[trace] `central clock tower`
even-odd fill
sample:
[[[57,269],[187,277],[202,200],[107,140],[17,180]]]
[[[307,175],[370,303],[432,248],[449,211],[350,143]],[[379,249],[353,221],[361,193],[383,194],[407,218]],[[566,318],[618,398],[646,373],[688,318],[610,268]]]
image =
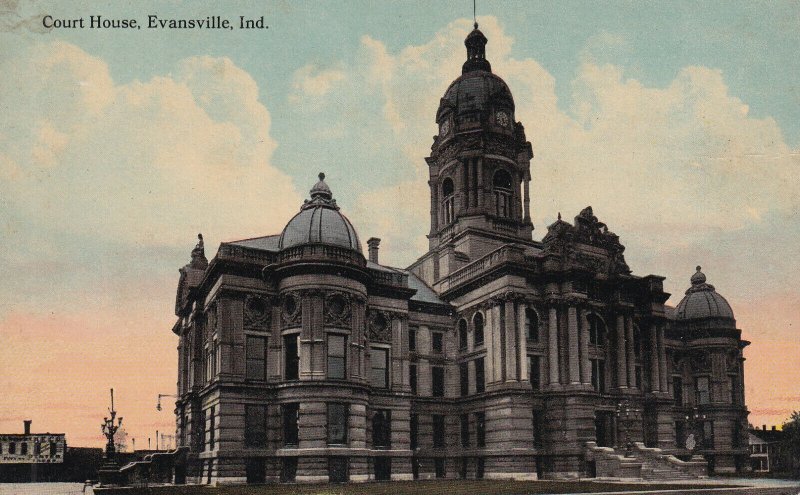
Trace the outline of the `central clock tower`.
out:
[[[506,83],[493,72],[485,54],[487,39],[476,25],[466,38],[467,58],[462,68],[462,75],[452,82],[440,102],[436,115],[439,132],[434,141],[428,158],[431,207],[430,212],[429,253],[415,265],[423,262],[427,266],[425,279],[430,283],[504,245],[511,243],[533,244],[529,200],[530,161],[533,157],[531,144],[526,139],[523,125],[514,119],[515,106],[512,95]]]

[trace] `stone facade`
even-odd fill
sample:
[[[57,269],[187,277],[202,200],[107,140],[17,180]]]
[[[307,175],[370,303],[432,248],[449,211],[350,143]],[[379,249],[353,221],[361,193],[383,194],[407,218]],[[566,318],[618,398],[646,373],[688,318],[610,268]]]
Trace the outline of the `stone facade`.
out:
[[[679,456],[704,455],[717,471],[731,471],[748,464],[742,341],[729,306],[699,270],[679,307],[667,308],[662,276],[634,276],[625,261],[619,238],[586,207],[570,223],[558,218],[540,241],[533,241],[529,194],[533,153],[521,123],[515,121],[513,96],[504,81],[492,73],[485,52],[486,39],[477,28],[465,40],[468,56],[461,76],[447,89],[435,117],[440,129],[430,153],[430,250],[405,270],[379,264],[379,239],[369,239],[366,259],[354,228],[339,210],[322,174],[306,202],[281,234],[222,244],[210,263],[205,257],[202,237],[181,274],[176,301],[179,371],[176,411],[178,444],[190,448],[187,480],[204,483],[453,478],[565,478],[590,475],[596,470],[587,446],[623,449],[637,443]]]

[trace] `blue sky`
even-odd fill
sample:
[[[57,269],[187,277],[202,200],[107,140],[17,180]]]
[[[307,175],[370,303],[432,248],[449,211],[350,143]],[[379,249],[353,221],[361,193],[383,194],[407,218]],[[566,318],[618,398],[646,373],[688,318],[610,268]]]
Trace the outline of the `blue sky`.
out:
[[[106,387],[116,384],[139,438],[151,425],[169,429],[172,419],[140,404],[174,388],[175,360],[171,313],[178,268],[187,262],[197,231],[204,232],[209,257],[220,241],[277,233],[297,209],[320,171],[325,171],[335,196],[363,238],[382,237],[381,260],[404,267],[425,251],[429,208],[424,157],[429,152],[437,102],[464,60],[463,38],[472,26],[472,1],[453,2],[174,2],[0,2],[0,242],[11,248],[0,253],[0,333],[9,344],[0,356],[3,367],[33,345],[38,359],[19,362],[21,378],[0,402],[0,431],[12,431],[20,417],[14,403],[25,399],[50,430],[69,430],[80,445],[100,440],[81,418],[89,402],[102,413]],[[800,405],[800,340],[797,335],[800,265],[788,254],[800,240],[800,177],[799,2],[568,2],[479,1],[478,16],[494,71],[508,82],[534,150],[531,191],[535,239],[540,239],[559,211],[569,220],[588,204],[627,247],[626,257],[635,274],[662,273],[676,305],[697,263],[731,303],[746,338],[751,340],[747,385],[755,422],[777,423]],[[150,13],[164,18],[264,16],[268,30],[43,30],[40,20],[46,13],[58,18],[101,16],[145,20]],[[42,377],[46,377],[64,415],[50,415]],[[770,373],[771,363],[789,371],[778,380]],[[63,393],[80,380],[82,397]],[[147,381],[127,370],[151,370]]]

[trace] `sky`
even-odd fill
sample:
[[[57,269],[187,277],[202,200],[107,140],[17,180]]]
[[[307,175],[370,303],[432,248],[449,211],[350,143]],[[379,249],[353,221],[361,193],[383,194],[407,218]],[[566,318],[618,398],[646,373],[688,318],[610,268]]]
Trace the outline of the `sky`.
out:
[[[381,237],[381,262],[404,268],[426,251],[429,216],[427,165],[439,100],[466,58],[463,41],[472,24],[472,1],[234,2],[93,2],[0,0],[0,401],[0,432],[21,432],[23,419],[32,419],[34,431],[64,432],[72,446],[102,446],[99,424],[107,412],[109,387],[129,436],[140,449],[159,432],[175,432],[171,406],[156,411],[157,395],[176,392],[177,339],[171,332],[179,268],[188,262],[198,232],[203,232],[209,258],[220,242],[278,233],[301,205],[320,170],[362,239]],[[679,303],[697,264],[732,306],[744,339],[753,342],[745,351],[746,398],[752,424],[778,425],[800,406],[800,265],[798,261],[800,189],[800,28],[800,1],[550,2],[478,1],[477,14],[493,70],[508,82],[533,149],[531,203],[535,239],[541,239],[560,211],[568,221],[588,204],[627,247],[625,256],[635,275],[663,274],[671,305]],[[239,17],[262,18],[269,29],[147,29],[149,15],[164,19],[222,16],[238,26]],[[62,20],[83,18],[136,19],[143,29],[45,29],[43,15]]]

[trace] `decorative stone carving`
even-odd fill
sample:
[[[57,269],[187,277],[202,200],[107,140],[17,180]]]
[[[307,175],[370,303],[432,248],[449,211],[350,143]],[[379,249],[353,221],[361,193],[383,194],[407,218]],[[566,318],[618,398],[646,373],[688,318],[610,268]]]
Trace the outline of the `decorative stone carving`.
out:
[[[692,372],[696,373],[699,372],[705,372],[711,370],[711,363],[709,357],[706,353],[698,351],[694,351],[689,356],[689,362]]]
[[[262,330],[268,328],[269,319],[271,312],[271,306],[268,299],[256,294],[249,294],[245,296],[243,312],[244,322],[244,328],[249,329],[257,329]]]
[[[372,342],[382,342],[391,343],[392,339],[391,324],[391,314],[384,311],[370,310],[368,320],[368,339]]]
[[[204,335],[204,341],[208,339],[217,330],[218,320],[218,310],[217,303],[215,302],[210,305],[206,311],[205,319],[206,323]]]
[[[284,326],[292,326],[300,324],[301,316],[301,300],[299,292],[290,292],[282,295],[281,298],[281,318]]]
[[[609,231],[606,225],[598,220],[590,206],[583,209],[575,218],[574,226],[562,220],[559,213],[558,220],[548,227],[548,231],[543,240],[546,253],[559,254],[566,260],[579,266],[583,266],[593,271],[598,271],[608,273],[630,273],[630,270],[624,259],[623,253],[625,249],[617,235]],[[604,249],[607,253],[605,259],[587,254],[575,248],[574,244],[584,244]]]
[[[726,359],[726,368],[728,372],[734,373],[738,373],[741,359],[740,360],[739,351],[733,350],[727,354]]]
[[[352,309],[351,298],[349,294],[344,292],[331,292],[326,295],[324,302],[324,320],[326,325],[341,326],[350,326]]]

